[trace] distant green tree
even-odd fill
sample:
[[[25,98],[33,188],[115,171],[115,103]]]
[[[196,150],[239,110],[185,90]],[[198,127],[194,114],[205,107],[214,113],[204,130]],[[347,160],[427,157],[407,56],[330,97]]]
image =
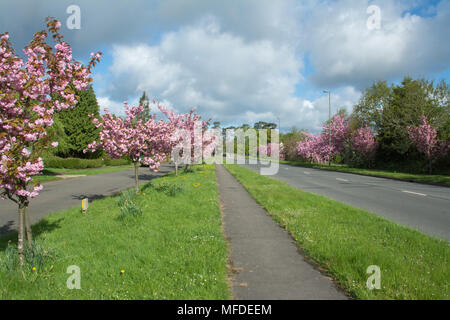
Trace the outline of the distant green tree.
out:
[[[273,123],[269,123],[264,121],[259,121],[254,124],[254,129],[275,129],[277,128],[277,124]]]
[[[151,116],[150,109],[150,101],[145,91],[144,91],[142,95],[139,100],[139,105],[141,105],[144,107],[144,111],[142,113],[139,118],[143,120],[143,121],[147,121],[149,120]]]
[[[297,129],[297,127],[293,126],[288,132],[281,134],[280,135],[280,140],[283,144],[284,153],[286,160],[297,160],[300,158],[299,157],[296,150],[298,143],[299,142],[304,140],[305,138],[304,132],[308,132],[305,130],[301,129]]]
[[[101,152],[83,154],[83,150],[87,148],[88,144],[95,140],[98,140],[99,135],[99,131],[92,122],[92,121],[88,114],[92,114],[98,118],[99,116],[99,107],[92,85],[88,90],[76,92],[79,98],[77,103],[73,110],[63,110],[58,113],[58,118],[64,130],[65,135],[67,138],[67,149],[58,152],[63,156],[78,157],[83,158],[87,157],[92,158],[98,157]]]

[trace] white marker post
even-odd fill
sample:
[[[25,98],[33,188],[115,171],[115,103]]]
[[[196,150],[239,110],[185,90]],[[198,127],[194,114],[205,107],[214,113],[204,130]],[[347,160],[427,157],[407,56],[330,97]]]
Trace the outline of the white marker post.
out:
[[[88,198],[84,198],[84,200],[83,198],[81,202],[82,212],[85,213],[86,213],[86,212],[88,208],[88,202],[89,202]]]

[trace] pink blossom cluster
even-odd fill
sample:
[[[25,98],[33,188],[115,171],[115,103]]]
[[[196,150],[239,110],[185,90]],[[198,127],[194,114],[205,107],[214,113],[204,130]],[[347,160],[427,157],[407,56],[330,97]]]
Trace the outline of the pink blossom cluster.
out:
[[[345,142],[347,138],[349,130],[348,121],[343,115],[336,115],[329,124],[324,124],[322,133],[318,135],[312,135],[304,131],[305,140],[298,143],[297,152],[301,157],[315,162],[322,163],[330,160],[344,150]],[[331,149],[330,146],[330,131],[331,133]]]
[[[274,158],[279,157],[280,160],[284,160],[283,145],[282,143],[277,144],[275,143],[270,143],[266,145],[262,145],[258,146],[258,153],[260,157],[270,157]]]
[[[211,157],[218,143],[217,136],[213,130],[208,129],[208,121],[202,120],[200,115],[196,114],[192,108],[189,113],[181,114],[175,114],[173,110],[168,111],[160,105],[158,105],[159,109],[166,115],[169,120],[170,133],[168,139],[167,148],[167,155],[172,154],[172,160],[177,164],[186,163],[184,164],[199,163],[203,159]],[[184,145],[186,145],[190,151],[190,154],[184,154]]]
[[[84,152],[102,149],[113,158],[119,158],[123,156],[127,156],[135,163],[141,163],[149,165],[151,170],[157,171],[162,160],[166,158],[169,147],[168,142],[168,138],[171,128],[167,123],[161,120],[156,121],[154,116],[145,122],[138,117],[144,110],[143,106],[131,107],[125,102],[125,111],[127,118],[123,119],[115,116],[105,109],[105,113],[100,120],[91,116],[95,125],[101,129],[99,136],[99,141],[93,141]]]
[[[38,155],[51,144],[51,137],[47,137],[46,128],[52,125],[55,111],[74,107],[77,102],[75,94],[71,88],[70,83],[78,90],[86,89],[91,81],[90,76],[90,69],[99,60],[99,56],[94,57],[87,67],[73,60],[70,46],[64,41],[58,30],[61,23],[54,19],[47,19],[47,27],[52,35],[54,43],[53,47],[45,42],[48,35],[45,30],[35,34],[33,40],[24,49],[25,60],[15,54],[8,33],[0,34],[0,152],[1,156],[0,167],[0,194],[3,198],[7,197],[16,202],[23,202],[25,198],[37,196],[42,187],[38,184],[29,191],[27,187],[33,176],[41,173],[43,169],[42,159]],[[52,147],[57,145],[54,141]]]
[[[424,153],[428,160],[432,161],[442,157],[446,156],[450,148],[450,144],[446,141],[439,141],[437,134],[437,130],[430,125],[426,117],[422,115],[421,120],[421,124],[418,126],[412,126],[408,127],[408,133],[411,140],[414,144],[419,152]]]
[[[187,139],[190,143],[191,155],[184,155],[184,161],[188,164],[193,164],[200,163],[205,157],[209,157],[215,149],[217,141],[216,140],[213,131],[208,129],[208,125],[209,121],[202,120],[200,115],[196,114],[194,109],[191,109],[189,113],[183,116],[181,129],[187,132]]]
[[[365,127],[359,128],[351,135],[351,141],[352,149],[362,154],[365,158],[369,160],[373,158],[378,147],[378,143],[375,138],[375,136],[369,127]]]

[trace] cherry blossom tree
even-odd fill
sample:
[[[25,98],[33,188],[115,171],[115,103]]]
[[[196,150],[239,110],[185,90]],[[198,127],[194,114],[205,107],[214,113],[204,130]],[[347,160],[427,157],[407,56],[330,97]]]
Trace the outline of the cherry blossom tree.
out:
[[[46,133],[46,128],[52,126],[54,113],[60,110],[71,108],[78,102],[73,87],[77,90],[87,90],[92,79],[90,77],[92,67],[100,60],[101,53],[93,54],[88,66],[84,66],[73,59],[70,46],[63,38],[59,31],[61,23],[53,18],[46,18],[47,29],[34,34],[33,40],[22,50],[27,59],[23,59],[16,54],[10,41],[8,33],[0,34],[0,152],[1,156],[0,167],[0,196],[4,199],[8,198],[18,205],[18,248],[20,263],[23,264],[24,226],[26,230],[28,244],[32,246],[32,238],[28,210],[30,198],[36,197],[42,189],[40,183],[30,187],[33,176],[41,174],[44,166],[40,156],[46,148],[57,146],[57,142],[52,140]],[[46,42],[50,33],[52,37],[53,46]]]
[[[412,126],[408,127],[408,133],[411,140],[414,144],[419,152],[423,153],[428,160],[429,170],[429,174],[433,173],[432,172],[432,163],[436,160],[447,155],[450,146],[448,142],[446,141],[439,140],[437,134],[437,130],[431,126],[428,122],[427,118],[423,115],[421,119],[421,125],[417,126]]]
[[[125,101],[125,112],[127,116],[125,119],[112,115],[106,107],[105,113],[100,120],[91,115],[93,123],[101,130],[99,136],[99,142],[93,141],[84,152],[90,151],[94,152],[99,149],[102,149],[113,158],[119,158],[125,155],[131,159],[135,167],[135,192],[139,193],[139,188],[138,169],[141,163],[148,165],[150,170],[157,171],[162,161],[166,158],[168,150],[168,141],[170,133],[170,127],[163,120],[155,121],[156,116],[152,116],[148,121],[144,122],[140,116],[144,110],[144,106],[130,107]]]
[[[159,110],[166,116],[169,121],[167,125],[168,127],[168,135],[165,146],[166,146],[165,154],[170,155],[171,159],[175,166],[175,174],[178,175],[178,167],[181,162],[180,151],[177,155],[173,152],[178,145],[183,141],[184,136],[183,132],[178,131],[185,126],[185,122],[188,114],[177,114],[172,110],[168,110],[162,105],[158,104]]]
[[[348,137],[349,130],[348,121],[343,115],[336,115],[329,124],[324,124],[322,133],[317,135],[312,135],[306,132],[303,133],[305,137],[304,141],[299,141],[297,148],[297,153],[302,157],[311,161],[322,163],[329,161],[344,150],[345,142]],[[331,149],[330,146],[330,131],[331,133]]]
[[[204,158],[212,155],[217,143],[216,135],[214,134],[213,130],[208,129],[209,121],[202,120],[201,116],[196,113],[194,109],[191,109],[190,112],[181,116],[180,125],[174,133],[172,140],[178,141],[178,144],[174,145],[172,156],[176,166],[181,163],[185,164],[187,169],[189,169],[190,165],[201,163]]]
[[[366,126],[358,129],[352,133],[351,138],[351,143],[352,149],[360,153],[367,161],[371,161],[375,155],[376,151],[378,147],[378,142],[377,142],[373,133],[370,128]]]
[[[270,143],[266,145],[262,145],[258,146],[258,154],[262,157],[270,157],[274,158],[279,157],[280,160],[284,160],[283,147],[283,143],[275,144],[277,143]]]

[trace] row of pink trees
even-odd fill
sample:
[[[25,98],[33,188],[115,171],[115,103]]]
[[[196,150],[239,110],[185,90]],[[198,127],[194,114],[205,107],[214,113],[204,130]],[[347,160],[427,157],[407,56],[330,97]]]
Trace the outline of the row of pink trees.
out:
[[[187,165],[201,161],[206,150],[211,153],[211,148],[214,149],[214,139],[207,134],[208,122],[202,121],[200,116],[192,110],[185,114],[176,114],[173,110],[169,111],[158,103],[158,109],[167,116],[168,121],[156,120],[156,115],[151,116],[148,121],[143,121],[141,115],[144,110],[144,106],[130,107],[125,101],[125,112],[127,117],[123,119],[112,114],[106,109],[101,119],[93,118],[93,123],[100,128],[99,141],[93,141],[84,152],[102,149],[113,158],[118,158],[125,156],[131,159],[135,167],[135,190],[137,194],[139,189],[138,169],[141,163],[149,166],[150,170],[157,171],[162,161],[166,160],[171,154],[177,173],[179,164],[183,162]],[[187,148],[178,148],[182,144],[187,144]]]
[[[70,46],[63,38],[59,31],[61,23],[55,19],[47,18],[47,30],[35,33],[32,41],[24,48],[25,60],[16,55],[7,33],[0,35],[0,198],[9,199],[18,205],[18,249],[20,264],[24,264],[24,235],[26,231],[29,246],[33,245],[28,208],[30,199],[36,197],[43,188],[40,184],[32,184],[33,176],[41,174],[44,167],[41,155],[45,149],[59,145],[47,133],[47,128],[53,125],[53,118],[56,112],[74,107],[77,103],[77,97],[74,90],[86,90],[92,81],[91,70],[100,59],[102,53],[92,54],[89,64],[85,66],[73,59]],[[176,134],[181,128],[187,132],[190,150],[186,164],[198,160],[206,150],[214,150],[214,135],[209,135],[207,130],[208,122],[203,121],[193,110],[189,113],[178,115],[159,106],[161,111],[167,115],[169,121],[157,121],[155,116],[145,122],[138,117],[143,111],[143,106],[130,108],[125,104],[127,117],[123,119],[114,116],[107,111],[101,120],[93,119],[94,123],[101,128],[100,141],[91,143],[88,148],[92,151],[101,148],[115,158],[126,155],[135,163],[136,192],[138,188],[138,167],[140,163],[148,164],[151,169],[156,171],[161,163],[180,142],[181,138]],[[53,45],[47,43],[49,32],[52,37]],[[200,125],[200,130],[195,129]],[[198,151],[200,144],[200,156]]]
[[[305,139],[299,142],[297,148],[297,153],[304,158],[314,162],[323,163],[331,161],[335,156],[343,151],[345,147],[345,143],[348,141],[349,127],[348,119],[341,115],[335,115],[329,124],[324,124],[322,133],[317,135],[312,135],[304,131]],[[354,138],[359,138],[359,133],[356,137]],[[369,129],[369,134],[371,133]]]
[[[304,141],[299,142],[297,148],[297,153],[302,157],[311,161],[319,163],[323,163],[327,162],[343,151],[347,145],[351,150],[361,155],[366,161],[370,162],[374,157],[377,149],[379,145],[374,134],[370,128],[366,126],[357,129],[351,132],[348,119],[341,115],[336,115],[329,124],[324,125],[322,133],[317,135],[312,135],[306,132]],[[412,143],[414,144],[418,151],[425,155],[429,164],[429,171],[431,175],[433,162],[442,157],[446,156],[450,148],[449,142],[438,139],[437,130],[430,125],[426,117],[422,116],[420,126],[408,126],[408,133]],[[330,146],[330,132],[331,134],[331,149]]]
[[[31,186],[32,177],[41,173],[43,169],[43,162],[40,156],[46,148],[57,146],[57,142],[52,142],[52,137],[47,136],[46,128],[52,125],[55,112],[65,109],[70,109],[78,102],[74,90],[86,90],[92,80],[90,77],[91,69],[100,59],[100,53],[92,55],[89,65],[85,66],[73,59],[70,46],[64,40],[59,31],[61,26],[60,22],[52,18],[47,18],[47,28],[52,37],[53,45],[46,43],[49,33],[45,30],[35,33],[32,42],[22,50],[27,59],[23,59],[16,54],[10,41],[8,33],[0,34],[0,152],[1,156],[0,165],[0,195],[3,199],[7,198],[14,202],[18,205],[19,222],[18,227],[18,248],[20,264],[23,264],[24,228],[26,229],[28,244],[32,246],[32,239],[28,209],[29,199],[37,196],[42,187],[38,184]]]

